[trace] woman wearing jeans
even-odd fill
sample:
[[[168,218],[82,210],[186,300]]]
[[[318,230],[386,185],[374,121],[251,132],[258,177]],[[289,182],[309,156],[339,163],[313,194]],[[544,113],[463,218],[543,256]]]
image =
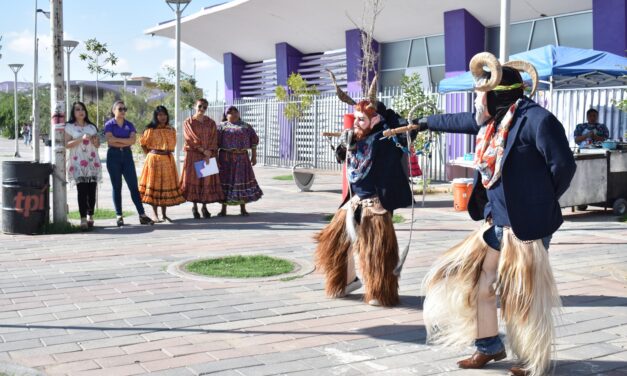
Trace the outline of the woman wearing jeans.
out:
[[[154,224],[153,220],[146,216],[141,200],[138,188],[138,182],[131,147],[136,142],[136,130],[133,124],[125,119],[127,109],[123,101],[116,101],[112,107],[112,113],[114,117],[105,123],[104,131],[109,148],[107,154],[107,169],[109,173],[113,190],[113,199],[117,217],[117,226],[124,226],[121,195],[122,181],[122,176],[125,180],[138,213],[141,224]]]

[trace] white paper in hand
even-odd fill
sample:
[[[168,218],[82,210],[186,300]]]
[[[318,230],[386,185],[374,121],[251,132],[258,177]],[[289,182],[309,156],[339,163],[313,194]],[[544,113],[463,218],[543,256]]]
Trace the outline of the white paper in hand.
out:
[[[219,172],[217,164],[216,158],[210,158],[209,163],[204,160],[199,161],[194,163],[197,175],[200,177],[204,177],[216,174]]]

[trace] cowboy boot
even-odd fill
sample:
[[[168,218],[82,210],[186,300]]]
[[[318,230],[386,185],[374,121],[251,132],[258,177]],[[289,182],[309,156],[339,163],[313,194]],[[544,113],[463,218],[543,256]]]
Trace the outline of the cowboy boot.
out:
[[[489,355],[476,351],[471,357],[461,360],[457,362],[459,368],[468,369],[479,369],[484,367],[488,362],[493,361],[498,361],[506,358],[507,355],[505,350],[503,350],[496,354]]]

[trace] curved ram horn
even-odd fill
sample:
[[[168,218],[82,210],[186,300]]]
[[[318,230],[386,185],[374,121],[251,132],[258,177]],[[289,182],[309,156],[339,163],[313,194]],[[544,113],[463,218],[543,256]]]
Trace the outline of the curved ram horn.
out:
[[[532,88],[529,97],[533,97],[537,89],[539,78],[536,68],[530,63],[525,61],[519,60],[514,60],[508,62],[502,65],[505,66],[510,67],[522,72],[526,72],[531,77],[532,83]]]
[[[470,70],[475,80],[475,90],[480,91],[490,91],[500,83],[502,75],[501,65],[494,55],[488,52],[482,52],[474,55],[469,64]],[[479,83],[481,79],[486,77],[484,69],[483,69],[486,65],[490,70],[490,78],[487,82]]]
[[[326,69],[330,76],[336,89],[336,92],[339,99],[343,102],[348,104],[352,106],[354,106],[356,103],[353,99],[338,86],[335,76],[331,70],[327,69]]]

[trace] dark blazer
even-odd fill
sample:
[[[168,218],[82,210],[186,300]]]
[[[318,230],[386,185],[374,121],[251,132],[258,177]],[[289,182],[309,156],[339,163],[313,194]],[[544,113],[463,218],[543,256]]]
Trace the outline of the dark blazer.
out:
[[[408,206],[412,204],[413,196],[409,187],[409,180],[402,168],[401,159],[404,155],[401,149],[396,146],[395,142],[387,138],[382,138],[382,131],[386,128],[384,119],[375,126],[369,137],[374,137],[372,156],[373,161],[369,173],[373,177],[377,195],[381,201],[383,207],[389,211]],[[343,200],[344,203],[350,198],[346,195]],[[359,184],[358,182],[352,185]]]
[[[576,169],[575,161],[562,124],[549,112],[531,100],[525,97],[517,110],[507,139],[501,178],[507,207],[507,211],[514,234],[521,240],[531,240],[540,239],[554,233],[563,222],[558,199],[568,188]],[[478,134],[479,128],[472,113],[431,115],[427,118],[427,125],[430,130],[453,133]],[[473,220],[484,220],[484,208],[488,200],[486,190],[481,182],[480,175],[476,170],[473,191],[469,201],[468,210]]]

